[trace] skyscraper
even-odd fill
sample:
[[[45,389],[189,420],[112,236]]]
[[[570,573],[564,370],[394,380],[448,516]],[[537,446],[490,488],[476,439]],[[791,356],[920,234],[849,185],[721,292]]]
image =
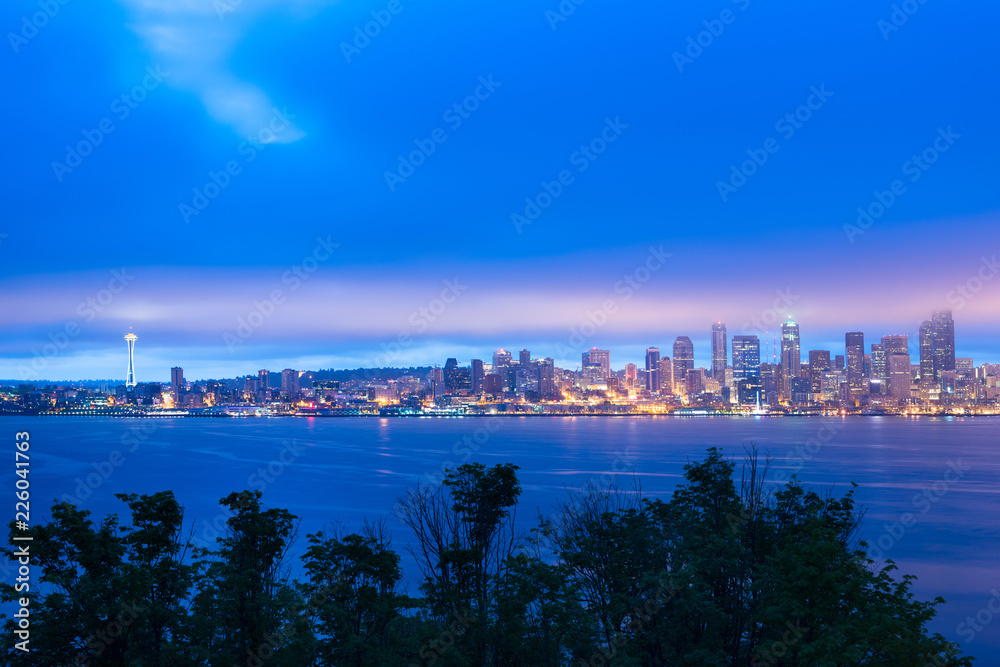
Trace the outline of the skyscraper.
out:
[[[800,346],[799,325],[790,318],[781,326],[781,352],[782,384],[780,391],[782,398],[791,399],[791,392],[790,379],[801,375],[801,353]]]
[[[659,361],[659,390],[661,394],[666,394],[671,395],[675,393],[674,385],[673,366],[670,357],[662,357]]]
[[[285,369],[282,371],[281,382],[281,390],[284,395],[289,398],[296,398],[299,392],[299,374],[296,370],[290,369]]]
[[[720,321],[717,321],[712,324],[711,334],[712,342],[712,365],[711,372],[713,378],[719,378],[723,376],[723,372],[727,365],[727,334],[725,324]]]
[[[529,367],[531,362],[530,355],[530,351],[526,349],[522,349],[519,354],[519,362],[521,367],[525,369]]]
[[[757,335],[735,335],[732,340],[732,357],[734,380],[738,381],[752,378],[759,378],[760,372],[760,343]]]
[[[935,378],[940,378],[941,372],[955,370],[955,342],[954,321],[950,310],[934,312],[931,319],[934,349],[933,353]]]
[[[910,368],[911,359],[909,354],[903,353],[894,353],[889,355],[887,361],[889,381],[889,393],[896,402],[909,400],[910,396],[911,379]]]
[[[936,379],[934,365],[934,346],[933,323],[929,320],[920,323],[919,332],[919,355],[920,377],[922,383],[927,383],[932,382]]]
[[[131,331],[124,337],[127,343],[128,351],[128,366],[125,384],[127,390],[134,389],[137,383],[136,384],[134,369],[134,345],[138,337]]]
[[[856,400],[868,393],[867,381],[864,374],[864,332],[847,332],[845,336],[847,379],[851,394],[851,399]]]
[[[171,370],[171,392],[174,403],[178,402],[180,392],[184,387],[185,383],[184,380],[183,369],[180,367],[173,367]]]
[[[484,365],[482,360],[478,359],[471,359],[471,375],[472,389],[474,394],[479,394],[483,393],[484,373]]]
[[[259,386],[260,390],[264,392],[269,396],[270,386],[270,372],[266,369],[261,369],[258,373]]]
[[[611,376],[610,361],[610,350],[600,350],[595,347],[589,351],[582,353],[582,364],[585,371],[589,368],[599,369],[599,372],[602,379],[606,379]]]
[[[659,368],[660,352],[657,347],[651,347],[646,350],[645,360],[646,380],[646,389],[652,392],[659,391]]]
[[[686,382],[687,372],[694,369],[693,352],[693,344],[689,337],[685,336],[681,336],[676,338],[673,344],[674,370],[674,382],[681,386],[686,386]]]
[[[809,357],[810,391],[814,394],[818,394],[823,392],[823,382],[824,374],[831,370],[831,358],[830,351],[826,350],[810,350]]]

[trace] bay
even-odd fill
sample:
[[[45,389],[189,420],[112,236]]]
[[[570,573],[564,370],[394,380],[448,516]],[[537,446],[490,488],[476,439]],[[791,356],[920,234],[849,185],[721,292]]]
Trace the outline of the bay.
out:
[[[1000,664],[1000,618],[988,608],[1000,587],[1000,418],[925,418],[535,417],[396,419],[354,418],[310,419],[284,418],[213,419],[11,418],[0,420],[0,438],[8,440],[9,462],[2,471],[13,514],[14,432],[28,430],[31,435],[32,524],[48,520],[53,500],[68,500],[100,517],[112,512],[128,517],[114,493],[175,491],[198,543],[209,544],[226,521],[217,501],[230,492],[247,488],[263,490],[266,506],[286,508],[302,518],[299,547],[307,534],[339,520],[356,529],[364,519],[385,518],[394,536],[394,548],[403,554],[409,535],[392,510],[396,499],[418,484],[436,484],[445,468],[467,462],[516,463],[523,489],[517,520],[524,528],[532,528],[539,513],[552,514],[553,503],[589,482],[630,488],[637,481],[647,497],[667,497],[683,478],[684,464],[703,459],[707,448],[716,446],[739,462],[750,445],[772,459],[772,477],[795,475],[805,483],[842,494],[857,483],[856,500],[867,509],[863,535],[879,558],[893,558],[901,572],[918,576],[913,590],[920,600],[941,596],[948,600],[930,626],[987,664]],[[411,589],[417,573],[408,566]],[[10,564],[0,574],[10,581]]]

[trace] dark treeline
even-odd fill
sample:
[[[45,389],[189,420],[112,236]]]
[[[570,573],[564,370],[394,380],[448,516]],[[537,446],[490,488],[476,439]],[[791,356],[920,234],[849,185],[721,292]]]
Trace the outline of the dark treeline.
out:
[[[298,520],[285,509],[263,507],[260,492],[235,492],[220,501],[230,512],[226,533],[211,549],[192,548],[185,537],[182,508],[171,492],[119,496],[132,514],[124,526],[114,514],[97,523],[70,503],[54,504],[50,523],[31,527],[34,578],[45,584],[45,593],[30,592],[31,657],[7,647],[11,665],[197,665],[366,666],[749,665],[972,665],[955,644],[925,630],[941,599],[925,603],[912,598],[910,577],[894,580],[891,562],[881,567],[865,556],[853,494],[817,493],[794,481],[779,487],[766,482],[767,469],[751,451],[739,471],[714,448],[703,461],[685,466],[685,480],[668,500],[643,498],[639,490],[589,488],[571,496],[527,535],[515,529],[515,514],[520,491],[515,465],[466,464],[450,472],[440,486],[412,490],[398,501],[394,511],[417,535],[409,549],[421,570],[421,598],[405,594],[400,562],[384,523],[367,524],[356,534],[340,528],[308,535],[300,582],[290,577],[290,555]],[[8,601],[25,596],[4,583],[2,596]],[[6,636],[13,637],[14,621],[6,620]]]

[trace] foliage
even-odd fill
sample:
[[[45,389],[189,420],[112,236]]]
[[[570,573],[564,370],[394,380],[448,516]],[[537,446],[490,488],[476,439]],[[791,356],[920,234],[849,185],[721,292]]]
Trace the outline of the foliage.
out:
[[[685,465],[685,478],[669,499],[645,499],[638,484],[630,489],[589,487],[571,495],[526,536],[514,525],[521,488],[515,465],[466,464],[448,473],[440,486],[417,488],[398,500],[397,514],[416,536],[408,547],[420,570],[422,598],[405,595],[401,562],[384,523],[366,523],[358,534],[337,525],[310,535],[302,559],[305,582],[291,579],[289,558],[298,522],[287,510],[263,507],[260,492],[235,492],[220,501],[231,517],[213,549],[189,549],[182,538],[183,512],[171,493],[118,496],[129,508],[132,522],[122,527],[114,514],[95,526],[87,512],[64,502],[53,505],[51,522],[30,528],[33,559],[45,591],[17,592],[10,583],[0,589],[6,602],[28,595],[32,612],[32,664],[169,665],[421,666],[702,665],[824,665],[972,665],[956,645],[925,629],[943,600],[915,601],[910,576],[895,577],[892,561],[881,567],[868,558],[857,534],[864,514],[856,509],[854,488],[841,495],[809,489],[794,480],[780,487],[767,482],[767,465],[750,449],[736,480],[736,465],[713,447],[704,460]]]

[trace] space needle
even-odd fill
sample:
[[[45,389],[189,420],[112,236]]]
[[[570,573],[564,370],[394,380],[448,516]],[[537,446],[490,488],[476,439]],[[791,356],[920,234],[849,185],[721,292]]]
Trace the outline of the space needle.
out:
[[[124,336],[128,346],[128,369],[125,384],[126,388],[130,390],[135,388],[136,384],[134,369],[134,345],[138,337],[130,330],[130,332]]]

